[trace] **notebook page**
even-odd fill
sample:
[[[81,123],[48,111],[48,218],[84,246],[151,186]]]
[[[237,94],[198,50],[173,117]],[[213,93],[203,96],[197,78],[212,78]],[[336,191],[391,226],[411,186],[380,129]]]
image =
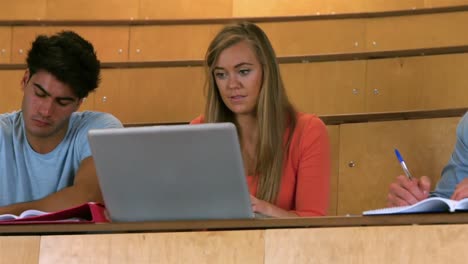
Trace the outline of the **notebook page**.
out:
[[[454,201],[445,198],[437,197],[433,197],[420,201],[417,203],[409,206],[405,206],[385,208],[375,210],[371,210],[363,212],[363,215],[390,214],[403,213],[427,213],[446,212],[450,212],[454,211]]]
[[[378,209],[365,211],[364,210],[363,215],[371,215],[388,214],[393,214],[398,213],[402,211],[411,207],[412,206],[398,206],[396,207],[391,207]]]

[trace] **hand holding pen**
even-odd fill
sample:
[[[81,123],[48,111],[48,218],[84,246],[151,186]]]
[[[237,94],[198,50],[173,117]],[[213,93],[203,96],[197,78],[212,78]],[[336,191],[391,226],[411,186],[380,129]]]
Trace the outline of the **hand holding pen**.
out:
[[[431,185],[430,180],[427,176],[423,176],[420,178],[414,178],[410,172],[402,156],[399,151],[395,148],[395,154],[402,168],[405,175],[401,175],[397,177],[395,182],[391,183],[389,189],[389,193],[387,199],[387,206],[397,206],[410,205],[427,198],[429,195],[430,187]]]
[[[397,149],[395,149],[395,153],[400,164],[404,172],[409,180],[412,180],[412,176],[406,165],[406,164],[402,157],[400,153]]]

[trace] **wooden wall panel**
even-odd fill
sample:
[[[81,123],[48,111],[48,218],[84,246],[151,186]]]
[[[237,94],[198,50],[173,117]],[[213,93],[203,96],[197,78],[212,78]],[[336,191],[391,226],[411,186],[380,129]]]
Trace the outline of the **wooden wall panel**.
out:
[[[122,101],[128,100],[126,98],[122,98],[120,94],[123,86],[122,79],[122,71],[126,71],[123,69],[102,69],[101,72],[101,84],[93,95],[95,110],[98,111],[111,113],[120,119],[124,111],[132,111],[132,108],[121,110],[122,105]],[[134,92],[141,94],[141,96],[144,96],[143,92],[137,87],[128,87],[128,89],[134,88]],[[127,122],[133,123],[132,121],[127,119]]]
[[[47,19],[56,20],[132,20],[138,18],[139,1],[117,0],[101,0],[97,1],[91,0],[76,0],[72,1],[54,0],[47,0]]]
[[[96,235],[56,236],[43,236],[41,243],[41,253],[39,263],[138,263],[251,263],[263,263],[264,253],[264,243],[263,230],[255,230],[251,231],[184,232],[166,233],[128,234]]]
[[[387,11],[404,10],[421,9],[425,7],[425,0],[412,0],[396,1],[374,0],[365,0],[365,5],[363,10],[361,11],[370,12],[380,12]]]
[[[186,67],[184,68],[154,68],[132,69],[122,70],[122,84],[119,99],[119,113],[115,114],[125,123],[153,123],[176,122],[186,122],[192,120],[203,112],[204,106],[204,72],[201,67]]]
[[[468,70],[468,53],[458,54],[414,57],[368,60],[367,77],[367,94],[366,111],[371,112],[402,111],[419,110],[442,109],[464,107],[468,107],[468,93],[466,93],[466,87],[468,87],[468,81],[466,77]]]
[[[367,81],[366,90],[367,96],[366,107],[366,111],[371,112],[400,111],[421,110],[421,96],[426,88],[423,84],[424,82],[424,69],[425,57],[407,57],[405,58],[398,58],[375,60],[371,60],[367,61]]]
[[[458,116],[451,118],[440,118],[413,120],[346,124],[340,125],[340,176],[338,186],[338,215],[351,214],[359,214],[366,210],[385,207],[389,184],[394,181],[395,177],[404,174],[394,154],[394,148],[398,148],[404,157],[410,171],[417,177],[424,175],[431,177],[434,187],[440,176],[441,171],[448,161],[453,150],[456,136],[456,127],[460,119]]]
[[[0,90],[1,95],[0,98],[0,113],[15,111],[21,109],[21,105],[23,93],[20,83],[22,78],[24,74],[24,70],[0,70],[0,85],[1,83]]]
[[[7,26],[3,26],[5,27],[0,27],[0,63],[10,63],[11,61],[11,39],[12,31],[11,27]]]
[[[333,125],[331,126],[327,126],[327,131],[329,136],[331,148],[332,172],[330,182],[330,205],[328,211],[328,215],[337,215],[337,206],[338,190],[339,168],[340,131],[340,127],[337,125]]]
[[[49,35],[64,30],[71,30],[82,36],[85,39],[92,43],[96,51],[98,58],[101,62],[124,62],[128,61],[129,26],[94,26],[92,27],[83,26],[79,27],[49,27]]]
[[[427,7],[454,6],[468,3],[466,0],[416,0],[396,1],[374,0],[359,0],[351,1],[333,0],[325,1],[303,0],[295,1],[279,0],[275,1],[263,0],[254,1],[242,0],[233,0],[233,17],[266,17],[289,16],[321,15],[328,14],[356,13],[375,12],[380,12],[402,10],[421,9]]]
[[[89,27],[84,26],[78,27],[54,27],[56,26],[43,27],[27,26],[23,27],[19,26],[17,27],[13,27],[12,39],[12,63],[24,63],[28,51],[31,47],[31,44],[38,35],[41,34],[51,35],[63,30],[72,30],[79,34],[84,38],[92,43],[97,53],[98,59],[102,62],[126,62],[128,59],[129,26],[111,26],[107,27],[103,26]]]
[[[455,12],[451,13],[445,13],[409,16],[394,17],[376,18],[367,20],[366,41],[366,49],[369,51],[376,51],[397,50],[452,46],[461,45],[466,45],[468,42],[468,34],[466,34],[464,25],[468,24],[468,12]]]
[[[468,86],[468,80],[467,76],[468,72],[468,53],[463,54],[443,55],[427,57],[424,67],[424,76],[425,76],[423,85],[424,89],[424,93],[421,98],[422,107],[426,109],[432,109],[466,107],[468,106],[468,94],[467,90]]]
[[[425,3],[426,7],[444,7],[451,6],[464,5],[468,5],[468,0],[425,0]]]
[[[348,53],[364,51],[365,24],[364,20],[352,19],[344,20],[325,20],[305,21],[283,22],[261,23],[257,24],[266,32],[275,50],[277,56],[288,56],[339,53]]]
[[[36,37],[37,35],[44,34],[49,34],[49,28],[42,26],[14,26],[12,29],[11,62],[17,64],[22,63],[26,63],[26,59],[27,53],[31,47],[32,42]]]
[[[317,15],[362,12],[364,9],[365,0],[348,1],[336,0],[323,1],[305,0],[287,1],[289,0],[278,0],[274,1],[266,0],[251,1],[247,0],[233,0],[233,17],[265,17],[288,16],[296,16]]]
[[[46,19],[46,8],[47,0],[17,0],[13,1],[2,1],[0,11],[0,20],[42,20]]]
[[[281,64],[281,70],[288,95],[298,110],[323,115],[364,112],[365,97],[365,73],[366,61],[339,61],[337,62],[303,63],[301,64]]]
[[[2,236],[0,239],[0,264],[15,263],[30,264],[34,264],[38,263],[39,257],[39,253],[41,237],[37,236]]]
[[[468,225],[408,225],[406,226],[354,227],[324,228],[296,229],[270,229],[265,231],[265,263],[273,264],[302,263],[378,263],[382,264],[405,263],[419,264],[436,263],[465,263],[468,254],[465,249],[468,229]]]
[[[163,26],[136,26],[131,28],[130,33],[130,61],[154,61],[187,60],[199,60],[203,59],[209,44],[217,32],[221,29],[221,25],[212,24],[210,25],[185,25]]]
[[[153,0],[140,0],[140,19],[189,19],[212,18],[230,18],[232,15],[232,0],[201,0],[197,1],[187,0],[175,0],[171,1]]]

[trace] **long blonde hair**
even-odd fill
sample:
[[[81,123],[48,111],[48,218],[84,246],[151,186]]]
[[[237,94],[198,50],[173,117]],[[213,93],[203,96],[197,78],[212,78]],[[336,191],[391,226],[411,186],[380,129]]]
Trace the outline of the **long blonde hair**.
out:
[[[233,113],[222,101],[213,73],[214,68],[220,54],[227,48],[240,42],[245,41],[251,45],[263,69],[263,79],[256,110],[257,121],[259,134],[256,146],[256,158],[255,171],[258,178],[257,198],[274,203],[277,198],[283,172],[283,162],[287,152],[296,122],[296,111],[288,99],[280,73],[275,53],[269,40],[264,32],[256,24],[245,22],[225,26],[215,37],[210,44],[205,57],[207,100],[205,111],[205,122],[211,123],[218,122],[231,122],[237,125]],[[284,138],[287,128],[289,128],[289,136],[286,144],[284,144]]]

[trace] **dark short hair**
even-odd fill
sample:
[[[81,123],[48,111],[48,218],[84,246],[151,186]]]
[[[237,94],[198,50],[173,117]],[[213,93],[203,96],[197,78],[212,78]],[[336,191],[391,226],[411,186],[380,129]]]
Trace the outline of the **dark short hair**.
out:
[[[31,76],[37,72],[43,70],[51,74],[60,81],[70,86],[77,97],[82,98],[86,97],[89,93],[97,88],[100,81],[100,62],[97,58],[96,53],[92,44],[74,32],[70,31],[62,31],[51,36],[39,35],[34,41],[26,59],[28,68]]]

